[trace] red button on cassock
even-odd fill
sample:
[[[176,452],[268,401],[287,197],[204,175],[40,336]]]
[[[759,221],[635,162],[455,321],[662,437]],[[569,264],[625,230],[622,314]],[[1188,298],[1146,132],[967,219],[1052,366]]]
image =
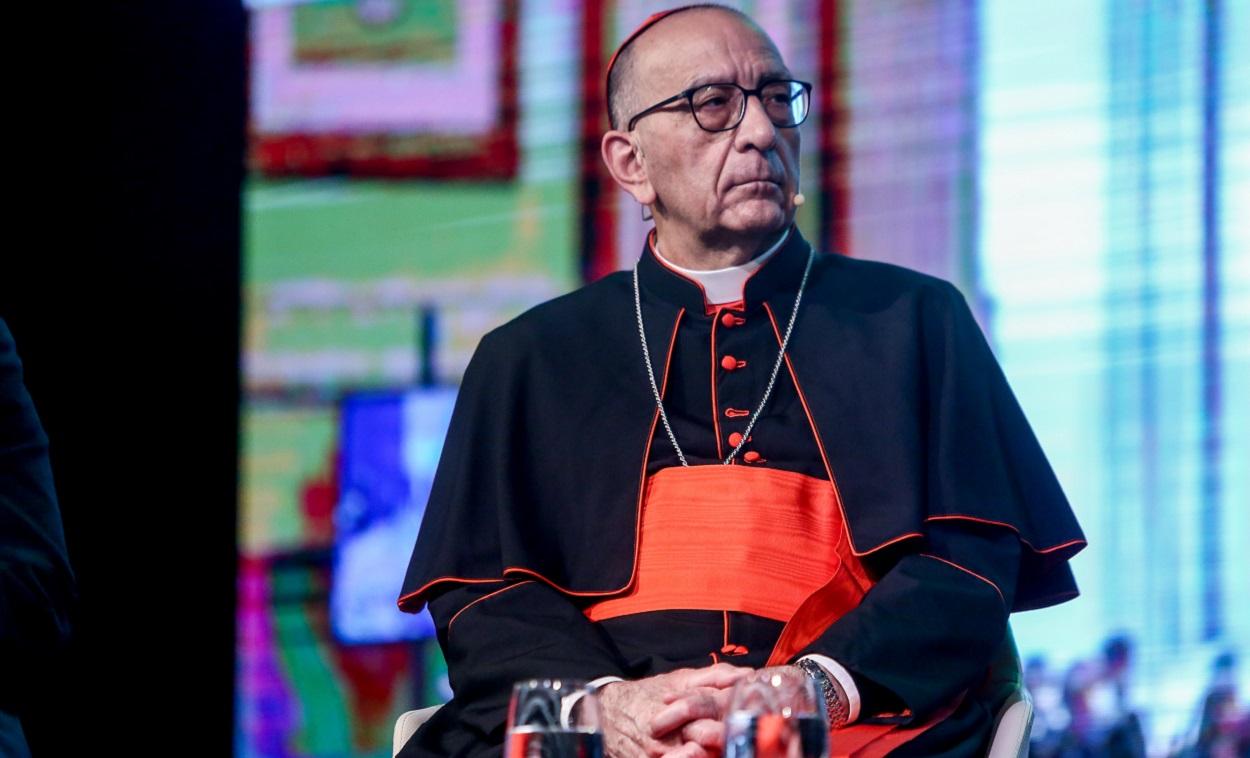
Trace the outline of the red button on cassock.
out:
[[[724,311],[721,317],[721,323],[724,327],[729,328],[741,325],[745,323],[745,319],[734,315],[732,312]]]
[[[740,361],[731,355],[727,355],[722,358],[721,365],[725,371],[733,371],[740,367]]]
[[[737,432],[729,434],[728,439],[729,445],[736,448],[741,442],[743,438],[741,433]]]
[[[743,454],[743,460],[748,463],[752,463],[759,462],[762,458],[761,454],[755,451],[748,451]]]

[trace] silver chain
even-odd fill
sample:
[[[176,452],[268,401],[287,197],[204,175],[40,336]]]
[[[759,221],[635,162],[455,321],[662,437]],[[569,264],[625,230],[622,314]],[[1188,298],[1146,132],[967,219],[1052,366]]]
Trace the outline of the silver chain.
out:
[[[721,464],[729,465],[746,444],[757,421],[771,395],[778,375],[785,358],[787,348],[795,324],[800,303],[815,255],[814,249],[809,254],[803,275],[799,285],[791,315],[781,343],[778,355],[761,401],[752,414],[738,444]],[[688,467],[689,463],[678,443],[669,421],[655,377],[646,337],[641,308],[637,263],[633,269],[633,284],[635,311],[644,360],[651,389],[664,427],[682,466]]]

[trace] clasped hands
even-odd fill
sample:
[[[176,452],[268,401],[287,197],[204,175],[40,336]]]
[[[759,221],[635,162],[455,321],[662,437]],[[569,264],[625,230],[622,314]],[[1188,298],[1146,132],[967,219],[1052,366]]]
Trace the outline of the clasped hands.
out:
[[[723,722],[734,684],[756,670],[725,663],[719,663],[702,669],[682,669],[642,679],[607,684],[600,690],[607,755],[613,758],[709,758],[720,755],[724,746]]]

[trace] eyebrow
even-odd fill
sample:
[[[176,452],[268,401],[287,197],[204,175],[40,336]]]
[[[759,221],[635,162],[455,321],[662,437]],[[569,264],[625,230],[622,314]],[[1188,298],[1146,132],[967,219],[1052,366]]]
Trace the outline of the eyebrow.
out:
[[[688,80],[682,91],[694,89],[710,84],[734,82],[733,76],[699,74]],[[784,69],[771,69],[764,72],[756,82],[756,86],[763,82],[784,79],[792,79],[794,74]]]

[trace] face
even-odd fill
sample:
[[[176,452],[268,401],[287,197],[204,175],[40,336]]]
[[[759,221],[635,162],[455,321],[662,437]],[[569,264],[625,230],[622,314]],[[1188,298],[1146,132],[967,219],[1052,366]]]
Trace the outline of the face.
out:
[[[706,132],[695,122],[685,100],[638,120],[633,132],[644,157],[647,179],[654,193],[657,224],[677,226],[686,233],[714,243],[720,238],[763,235],[785,228],[793,218],[792,198],[798,187],[799,129],[774,127],[757,96],[749,96],[742,122],[735,129],[723,132]],[[733,82],[751,90],[769,78],[792,78],[771,41],[730,14],[712,11],[687,11],[667,19],[638,39],[636,82],[639,110],[684,90],[704,83]]]

